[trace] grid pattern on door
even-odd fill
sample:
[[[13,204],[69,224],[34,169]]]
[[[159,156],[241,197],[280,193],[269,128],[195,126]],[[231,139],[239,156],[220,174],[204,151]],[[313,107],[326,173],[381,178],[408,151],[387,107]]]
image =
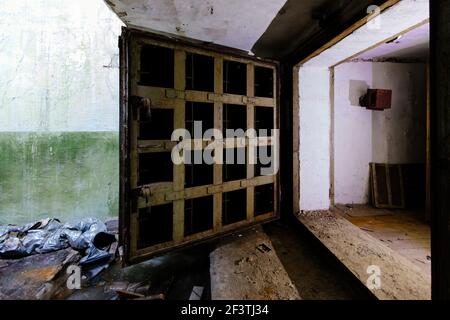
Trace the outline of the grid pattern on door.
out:
[[[262,146],[273,146],[274,138],[270,130],[278,128],[277,83],[276,64],[218,53],[154,39],[139,35],[131,38],[128,48],[129,62],[129,101],[135,99],[147,99],[145,103],[129,103],[129,180],[131,192],[130,205],[129,260],[149,256],[164,250],[232,231],[243,227],[273,219],[278,216],[279,189],[278,174],[260,175],[262,164],[250,164],[248,159],[259,157],[251,152],[250,143],[256,145],[255,151]],[[202,121],[204,131],[212,127],[220,130],[225,134],[227,129],[268,129],[269,133],[258,136],[252,141],[248,138],[223,138],[223,164],[186,164],[176,165],[171,162],[171,151],[178,141],[171,141],[171,134],[174,129],[185,128],[192,134],[194,121]],[[192,159],[199,156],[214,139],[188,139],[183,141],[190,145]],[[229,164],[226,160],[231,152],[244,152],[246,161],[240,164]],[[279,152],[272,147],[272,153]]]

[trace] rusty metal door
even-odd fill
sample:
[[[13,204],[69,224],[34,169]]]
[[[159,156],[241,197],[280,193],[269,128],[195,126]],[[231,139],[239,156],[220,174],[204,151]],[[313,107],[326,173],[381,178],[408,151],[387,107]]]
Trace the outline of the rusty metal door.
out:
[[[278,129],[277,65],[272,62],[250,59],[239,54],[201,48],[185,42],[171,40],[139,31],[124,28],[120,41],[121,53],[121,103],[120,228],[126,263],[133,263],[170,249],[183,246],[214,237],[256,224],[276,219],[279,214],[279,193],[278,170],[262,174],[264,165],[259,162],[258,152],[254,162],[248,160],[255,155],[250,150],[267,147],[271,150],[274,159],[278,159],[278,151],[273,134],[259,135],[253,138],[224,138],[219,141],[214,137],[194,136],[195,122],[202,121],[201,135],[211,127],[222,131],[239,127],[243,129]],[[223,156],[225,163],[187,163],[175,164],[172,160],[172,151],[181,141],[171,138],[174,129],[185,129],[190,135],[182,141],[187,149],[192,158],[202,154],[209,145],[215,142],[223,145]],[[242,151],[246,159],[244,163],[233,164],[224,153],[232,150],[237,152]],[[250,148],[251,142],[256,147]]]

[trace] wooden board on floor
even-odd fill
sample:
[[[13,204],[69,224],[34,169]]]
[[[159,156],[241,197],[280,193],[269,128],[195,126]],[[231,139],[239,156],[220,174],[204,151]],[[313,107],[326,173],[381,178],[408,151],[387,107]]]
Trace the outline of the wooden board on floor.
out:
[[[297,290],[280,261],[269,238],[262,230],[262,228],[254,228],[230,239],[225,239],[210,255],[211,291],[211,299],[216,300],[285,300],[301,299]]]
[[[78,252],[70,248],[43,254],[39,254],[33,255],[19,259],[0,260],[0,264],[4,266],[0,270],[0,300],[43,300],[52,298],[61,288],[65,288],[65,282],[67,275],[64,271],[67,266],[77,263],[81,257]]]

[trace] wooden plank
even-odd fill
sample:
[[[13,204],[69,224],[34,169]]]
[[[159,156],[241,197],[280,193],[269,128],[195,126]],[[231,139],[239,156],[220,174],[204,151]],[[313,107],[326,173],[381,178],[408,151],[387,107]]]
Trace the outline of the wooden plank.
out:
[[[138,251],[138,247],[139,231],[139,224],[138,220],[139,218],[137,210],[136,212],[131,212],[130,223],[130,249],[129,247],[130,253],[130,257],[132,257],[136,255]]]
[[[401,195],[400,193],[401,199],[401,208],[405,208],[406,206],[405,196],[404,191],[404,185],[403,180],[404,182],[403,175],[402,165],[398,165],[399,174],[400,184],[400,189]]]
[[[173,240],[175,243],[179,243],[183,241],[184,233],[184,199],[173,201]],[[185,65],[186,55],[184,51],[176,50],[175,53],[174,76],[174,86],[176,90],[185,91]],[[185,168],[184,164],[177,165],[173,164],[173,189],[175,192],[184,190],[185,176]],[[182,100],[175,100],[174,128],[185,128],[185,102]]]
[[[276,218],[276,214],[274,212],[255,217],[251,222],[245,220],[225,226],[221,226],[220,231],[206,232],[192,235],[185,238],[182,243],[176,243],[173,241],[168,242],[137,250],[136,254],[130,257],[130,262],[135,263],[142,261],[158,254],[161,254],[170,250],[186,246],[197,243],[200,241],[206,241],[213,238],[220,236],[224,236],[228,234],[233,233],[242,228],[249,228],[258,224],[272,221]]]
[[[254,187],[248,187],[246,191],[246,208],[247,220],[251,220],[254,215]],[[254,64],[247,64],[247,96],[252,97],[256,94],[254,88],[255,87],[254,68]],[[246,171],[247,179],[252,179],[254,176],[254,148],[248,144],[246,149],[247,155],[247,166]],[[255,101],[250,101],[247,105],[247,130],[254,129],[255,125],[255,105],[251,103]]]
[[[174,190],[171,186],[170,188],[164,183],[153,185],[146,186],[150,189],[150,195],[147,199],[144,195],[139,195],[137,206],[138,209],[142,208],[169,203],[176,200],[197,198],[227,192],[269,184],[276,183],[277,175],[270,175],[268,176],[260,176],[249,179],[245,179],[226,182],[225,183],[201,186],[179,190]]]
[[[178,141],[164,140],[137,140],[137,148],[136,146],[137,153],[148,153],[167,152],[171,152],[174,147],[178,144]],[[245,137],[241,137],[237,138],[226,138],[222,140],[219,139],[214,141],[223,143],[223,148],[236,148],[247,147],[251,143],[255,146],[267,146],[274,145],[273,137],[259,137],[254,139],[250,139]],[[207,146],[213,142],[212,140],[202,139],[184,139],[184,150],[188,151],[191,150],[204,150]],[[221,106],[217,110],[223,110]],[[253,116],[250,117],[253,119]]]
[[[388,198],[388,203],[390,207],[392,204],[392,197],[391,182],[389,168],[391,167],[387,164],[385,164],[386,176],[386,182]]]
[[[129,44],[129,34],[125,31],[123,31],[119,39],[120,63],[120,111],[120,116],[119,120],[120,124],[119,129],[120,151],[119,162],[120,164],[119,171],[119,244],[123,247],[129,242],[130,222],[130,205],[129,201],[130,195],[130,176],[129,172],[130,168],[129,147],[130,122],[129,101],[129,62]],[[127,260],[129,256],[129,252],[127,249],[124,253],[126,257],[125,260]]]
[[[228,47],[223,47],[215,45],[213,47],[209,46],[206,50],[205,47],[209,45],[202,42],[199,44],[192,41],[188,43],[187,39],[176,39],[172,38],[159,39],[161,36],[142,31],[137,29],[129,28],[130,32],[135,33],[139,39],[138,42],[139,45],[144,45],[148,44],[184,51],[188,53],[191,53],[209,56],[217,58],[224,58],[228,60],[244,63],[248,63],[251,62],[256,65],[274,69],[274,64],[277,64],[277,61],[273,60],[254,57],[249,56],[246,51],[235,50]],[[231,50],[236,51],[233,53],[228,53],[227,50]]]
[[[392,36],[381,41],[376,44],[369,47],[337,63],[332,66],[335,67],[339,65],[350,61],[362,55],[362,54],[367,52],[382,45],[407,33],[424,25],[425,24],[429,23],[429,19],[425,19],[425,20],[419,23],[400,32]]]
[[[374,201],[374,206],[378,208],[382,208],[401,209],[405,208],[405,198],[403,182],[402,173],[402,169],[401,165],[397,164],[384,164],[370,163],[371,181],[372,196]],[[390,169],[395,168],[399,173],[399,184],[400,190],[401,204],[397,205],[393,204],[392,195],[390,173]],[[381,203],[379,198],[378,189],[380,182],[377,178],[377,166],[381,166],[385,168],[385,172],[387,199],[387,203]]]
[[[131,127],[129,128],[130,136],[129,144],[130,156],[130,188],[133,189],[137,188],[138,182],[138,173],[139,167],[136,149],[137,149],[137,141],[139,129],[138,124],[134,119],[137,119],[137,110],[134,110],[128,103],[129,111],[131,117],[130,121]],[[129,81],[130,96],[137,95],[137,84],[139,80],[139,75],[138,71],[140,68],[140,62],[139,58],[140,54],[140,49],[135,42],[131,42],[129,47],[130,63],[131,66],[129,72],[130,76]],[[129,258],[135,255],[137,251],[137,243],[139,238],[138,215],[137,206],[130,205],[129,220],[130,225],[129,230],[129,244],[126,244],[125,248],[128,249],[125,257]],[[135,200],[131,194],[130,202],[133,203]]]
[[[293,86],[292,90],[293,94],[293,105],[292,109],[293,129],[293,157],[292,161],[293,165],[293,213],[300,213],[300,166],[299,162],[300,134],[300,110],[299,77],[299,72],[300,68],[298,66],[293,68]]]
[[[334,166],[335,150],[334,144],[335,116],[334,95],[335,71],[334,67],[330,67],[330,87],[329,91],[330,103],[330,138],[329,136],[330,142],[330,187],[329,191],[330,203],[330,207],[333,207],[335,203],[335,192],[334,175],[335,177]]]
[[[381,204],[379,203],[378,194],[378,183],[376,173],[376,164],[374,163],[370,163],[370,168],[372,183],[372,193],[373,197],[372,198],[374,202],[374,206],[378,208]]]
[[[221,229],[222,225],[222,199],[223,197],[221,193],[216,193],[213,197],[213,229],[217,232]],[[216,57],[214,61],[214,90],[215,94],[223,94],[223,57]],[[219,154],[215,154],[216,159],[217,157],[219,163],[214,163],[214,175],[213,179],[214,185],[221,185],[223,181],[223,167],[222,163],[223,153],[219,147]],[[223,103],[217,100],[214,104],[214,127],[221,132],[223,132]]]
[[[426,93],[427,97],[426,98],[426,188],[425,213],[425,217],[426,221],[430,221],[431,217],[431,115],[430,92],[430,65],[431,64],[427,63],[426,68]]]

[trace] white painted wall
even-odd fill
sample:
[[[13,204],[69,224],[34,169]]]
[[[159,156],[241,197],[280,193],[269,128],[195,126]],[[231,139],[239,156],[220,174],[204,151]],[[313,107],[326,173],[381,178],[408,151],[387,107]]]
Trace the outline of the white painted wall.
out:
[[[340,65],[335,68],[334,100],[334,178],[335,203],[367,203],[369,191],[369,164],[372,160],[372,112],[363,108],[359,104],[359,98],[366,93],[368,88],[372,88],[372,63],[358,62],[360,63],[348,63]]]
[[[76,1],[60,0],[16,0],[14,1],[0,1],[0,131],[54,132],[59,131],[118,131],[119,103],[118,37],[123,24],[102,0],[80,0]]]
[[[372,136],[373,158],[373,162],[404,163],[425,163],[426,133],[426,66],[422,63],[381,63],[377,62],[372,64],[372,75],[374,88],[388,89],[392,89],[392,108],[381,112],[373,112],[372,124],[373,128]]]
[[[425,64],[418,63],[360,62],[338,65],[335,69],[335,96],[334,169],[335,203],[367,203],[369,194],[369,162],[392,163],[425,163],[425,111],[426,105]],[[371,111],[359,106],[358,101],[359,97],[363,95],[368,87],[373,88],[392,90],[392,108],[384,111]]]
[[[329,90],[330,76],[328,68],[306,67],[301,67],[299,72],[300,120],[300,210],[323,210],[328,209],[330,204],[329,197],[330,173],[330,111]]]

